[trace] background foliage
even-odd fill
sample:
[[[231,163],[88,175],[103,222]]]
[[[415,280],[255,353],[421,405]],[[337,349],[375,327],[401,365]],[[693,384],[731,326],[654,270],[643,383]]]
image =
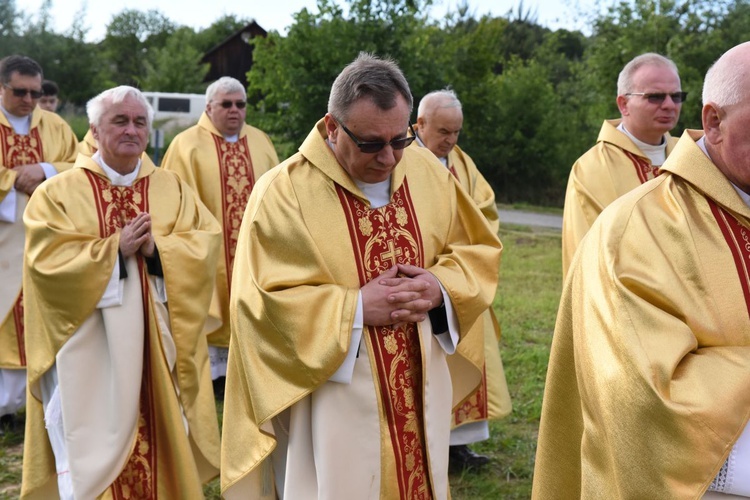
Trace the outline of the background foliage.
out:
[[[702,78],[709,65],[726,49],[744,40],[750,30],[750,0],[621,0],[605,11],[578,14],[587,27],[583,32],[543,28],[520,0],[517,7],[501,17],[471,15],[469,0],[441,19],[428,19],[424,13],[433,0],[318,0],[316,12],[299,11],[285,36],[272,30],[266,39],[255,39],[254,65],[248,75],[252,107],[248,119],[271,134],[282,159],[294,152],[326,109],[329,89],[334,78],[361,50],[396,59],[408,78],[416,102],[429,91],[451,86],[464,104],[465,120],[461,142],[494,187],[499,201],[561,206],[570,165],[594,143],[603,119],[618,117],[615,99],[617,74],[630,58],[649,50],[671,57],[680,68],[683,90],[690,92],[675,134],[686,128],[700,128],[700,97]],[[47,77],[59,83],[63,98],[74,110],[104,88],[125,83],[151,91],[204,92],[206,67],[200,64],[201,55],[250,21],[225,15],[203,30],[177,25],[157,9],[145,11],[126,9],[110,18],[103,41],[86,42],[85,5],[65,33],[51,30],[50,10],[53,0],[47,0],[33,16],[20,9],[15,0],[0,0],[0,55],[23,53],[39,61]]]

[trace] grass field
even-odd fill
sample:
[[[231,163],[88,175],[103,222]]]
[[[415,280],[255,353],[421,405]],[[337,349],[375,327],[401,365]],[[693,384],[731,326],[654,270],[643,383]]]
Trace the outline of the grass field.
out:
[[[494,306],[502,327],[501,351],[513,404],[513,412],[503,420],[491,423],[491,439],[473,446],[475,450],[490,456],[493,462],[481,472],[450,476],[453,500],[496,499],[528,499],[530,495],[536,441],[546,369],[561,285],[560,232],[537,232],[528,228],[502,226],[500,232],[504,247],[500,272],[500,280]],[[0,436],[0,499],[17,498],[20,492],[22,449],[22,434],[13,432]],[[208,498],[219,498],[217,480],[206,486],[205,493]]]

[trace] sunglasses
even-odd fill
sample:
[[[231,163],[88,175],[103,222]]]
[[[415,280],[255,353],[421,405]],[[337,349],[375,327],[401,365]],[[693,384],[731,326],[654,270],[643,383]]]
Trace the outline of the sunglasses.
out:
[[[44,94],[41,90],[36,90],[21,88],[14,88],[8,84],[4,84],[5,87],[11,90],[14,96],[18,98],[23,98],[29,93],[32,99],[37,99],[41,98]]]
[[[675,92],[673,93],[626,93],[625,96],[642,96],[647,99],[649,103],[654,104],[662,104],[665,100],[668,95],[675,104],[679,104],[685,101],[687,96],[687,92]]]
[[[362,153],[371,154],[381,151],[385,146],[390,145],[393,150],[401,150],[409,146],[416,139],[416,135],[410,121],[408,125],[410,131],[412,135],[405,137],[392,140],[388,142],[365,142],[361,141],[339,120],[334,117],[337,123],[342,127],[344,131],[353,141]]]
[[[222,101],[219,103],[222,108],[227,109],[231,108],[234,104],[238,109],[243,109],[246,107],[247,103],[246,101],[233,101],[225,100],[227,101]]]

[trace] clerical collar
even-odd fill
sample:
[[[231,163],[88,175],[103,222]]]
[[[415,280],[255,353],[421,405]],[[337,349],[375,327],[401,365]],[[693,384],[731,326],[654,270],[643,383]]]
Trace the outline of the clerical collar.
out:
[[[235,143],[238,141],[239,137],[239,132],[238,134],[230,135],[223,135],[225,141],[231,143]]]
[[[637,138],[625,128],[622,122],[618,125],[617,129],[629,137],[634,144],[651,160],[652,165],[659,166],[663,164],[666,159],[666,152],[667,142],[663,136],[661,145],[652,145],[642,141]]]
[[[28,135],[30,127],[31,121],[31,114],[21,117],[11,114],[4,106],[0,105],[0,108],[8,121],[14,130],[16,134],[23,135]]]
[[[448,161],[447,156],[445,157],[438,157],[438,159],[446,168],[450,168],[448,166]],[[424,143],[421,140],[417,131],[416,136],[416,140],[420,147],[426,147]]]
[[[369,200],[371,209],[375,209],[387,205],[390,201],[390,189],[391,177],[389,176],[386,180],[376,183],[366,183],[361,181],[355,180],[355,183]]]
[[[107,165],[101,156],[100,151],[98,151],[91,157],[103,170],[109,179],[112,185],[117,186],[131,186],[137,177],[141,166],[141,159],[139,158],[136,166],[133,171],[128,174],[122,175]]]
[[[735,190],[745,203],[747,205],[750,207],[750,194],[745,192],[733,183],[730,182]],[[696,141],[696,144],[711,161],[713,162],[705,144],[705,134],[701,138]]]

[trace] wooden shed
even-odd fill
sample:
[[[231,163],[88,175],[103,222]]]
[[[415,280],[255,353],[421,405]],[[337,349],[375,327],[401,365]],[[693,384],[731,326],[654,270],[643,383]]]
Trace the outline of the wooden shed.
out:
[[[267,36],[267,32],[253,20],[248,24],[205,53],[201,62],[210,64],[210,69],[203,81],[212,82],[223,76],[228,76],[238,79],[246,88],[248,84],[246,75],[253,63],[253,47],[249,42],[251,38],[259,36],[263,37]]]

